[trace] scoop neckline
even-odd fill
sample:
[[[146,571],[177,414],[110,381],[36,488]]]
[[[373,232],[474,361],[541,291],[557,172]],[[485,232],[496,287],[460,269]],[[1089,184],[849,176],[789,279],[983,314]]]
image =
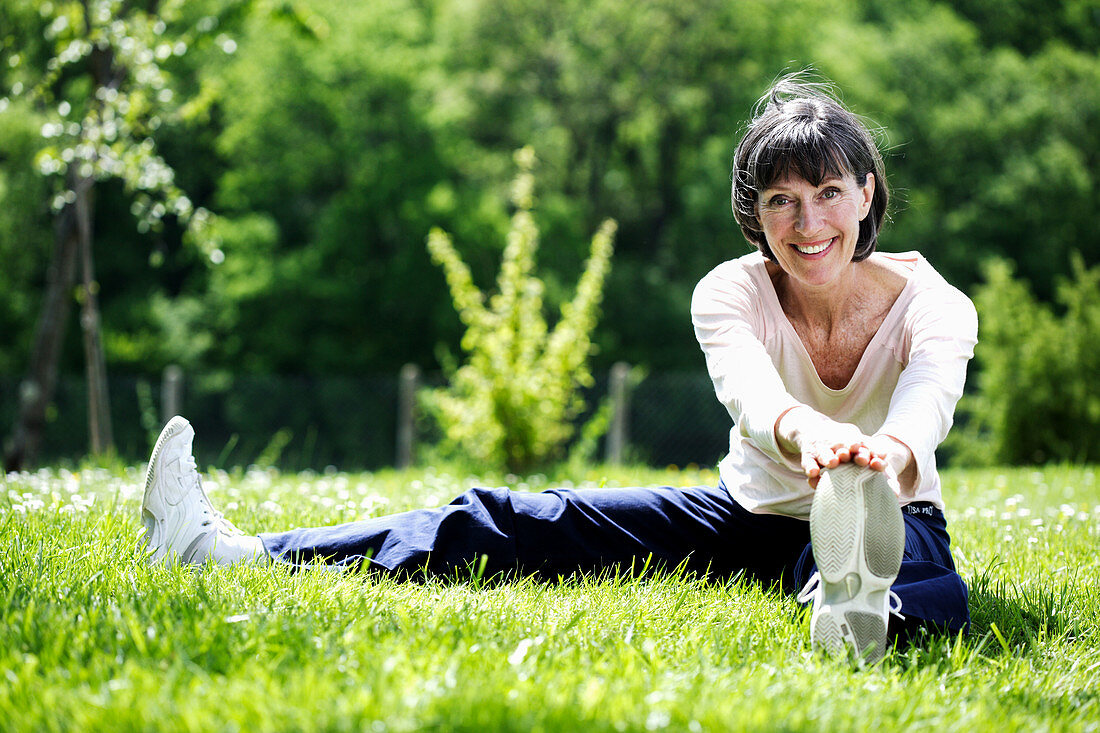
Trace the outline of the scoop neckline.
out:
[[[761,255],[758,271],[764,282],[766,292],[778,315],[781,325],[795,340],[802,357],[809,366],[819,387],[829,394],[842,395],[850,391],[864,372],[868,353],[884,338],[883,334],[898,317],[901,310],[900,304],[907,299],[908,292],[914,287],[916,271],[922,259],[918,252],[911,257],[896,256],[892,253],[880,253],[889,258],[903,262],[913,262],[913,271],[907,276],[905,285],[894,301],[886,315],[861,355],[856,367],[846,385],[838,390],[825,385],[803,341],[783,309],[766,266],[767,260]]]

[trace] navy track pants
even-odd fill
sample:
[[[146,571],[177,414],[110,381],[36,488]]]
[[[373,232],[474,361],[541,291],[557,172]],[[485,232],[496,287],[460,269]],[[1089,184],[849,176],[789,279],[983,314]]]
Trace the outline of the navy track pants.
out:
[[[267,551],[277,560],[297,565],[326,563],[350,567],[366,563],[372,568],[409,577],[439,576],[466,577],[484,561],[483,577],[507,574],[536,575],[547,578],[628,568],[674,568],[683,564],[689,570],[719,578],[743,572],[765,583],[781,582],[786,591],[798,590],[814,572],[808,520],[747,512],[723,487],[552,489],[538,493],[472,488],[444,508],[420,509],[339,525],[259,535]],[[956,631],[968,625],[967,588],[953,565],[944,515],[928,503],[903,506],[906,534],[903,564],[893,589],[902,600],[902,614],[916,622]]]

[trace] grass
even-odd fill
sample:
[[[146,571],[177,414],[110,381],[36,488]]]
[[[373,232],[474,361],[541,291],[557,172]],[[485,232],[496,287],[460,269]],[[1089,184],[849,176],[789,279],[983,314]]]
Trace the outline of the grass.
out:
[[[682,576],[580,578],[561,582],[397,582],[370,574],[292,573],[281,567],[190,570],[148,566],[136,546],[141,477],[137,470],[52,470],[5,477],[0,503],[0,729],[14,731],[123,730],[639,730],[1100,730],[1100,488],[1094,468],[1052,467],[1042,469],[947,471],[943,479],[959,569],[971,588],[972,631],[962,637],[930,637],[865,672],[811,654],[807,614],[789,597],[746,581],[709,582]],[[447,501],[479,480],[434,471],[287,475],[255,470],[208,477],[211,498],[241,527],[253,532],[340,521]],[[592,469],[577,481],[596,486],[714,483],[714,472]],[[550,481],[538,476],[487,480],[537,491]]]

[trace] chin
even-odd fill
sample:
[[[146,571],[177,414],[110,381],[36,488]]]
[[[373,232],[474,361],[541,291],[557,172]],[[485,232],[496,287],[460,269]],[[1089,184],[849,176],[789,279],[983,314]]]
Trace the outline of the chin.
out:
[[[796,278],[807,285],[814,286],[823,286],[834,282],[844,274],[846,267],[843,265],[828,264],[821,267],[817,267],[809,269],[803,269],[795,275]]]

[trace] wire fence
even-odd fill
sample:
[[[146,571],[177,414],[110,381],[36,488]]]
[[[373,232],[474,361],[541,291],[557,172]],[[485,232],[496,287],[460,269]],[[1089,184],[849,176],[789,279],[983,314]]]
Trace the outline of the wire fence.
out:
[[[258,463],[288,470],[323,470],[331,465],[342,470],[376,470],[400,463],[401,447],[401,380],[399,374],[356,377],[300,377],[212,374],[178,374],[170,379],[178,385],[167,390],[161,379],[113,374],[109,383],[115,444],[122,460],[144,461],[170,407],[187,417],[196,429],[195,452],[200,465],[243,466]],[[651,373],[629,390],[622,430],[624,460],[658,466],[714,465],[728,448],[729,416],[714,396],[708,376],[703,372]],[[75,462],[87,453],[87,400],[84,380],[78,377],[61,377],[48,417],[38,463]],[[0,376],[0,429],[7,435],[16,415],[19,378]],[[423,416],[414,414],[405,439],[424,446],[433,440],[433,428]],[[585,396],[592,408],[608,397],[612,379],[604,372]],[[420,376],[418,386],[436,386],[443,382],[439,373]],[[601,443],[599,457],[605,457],[605,445]]]

